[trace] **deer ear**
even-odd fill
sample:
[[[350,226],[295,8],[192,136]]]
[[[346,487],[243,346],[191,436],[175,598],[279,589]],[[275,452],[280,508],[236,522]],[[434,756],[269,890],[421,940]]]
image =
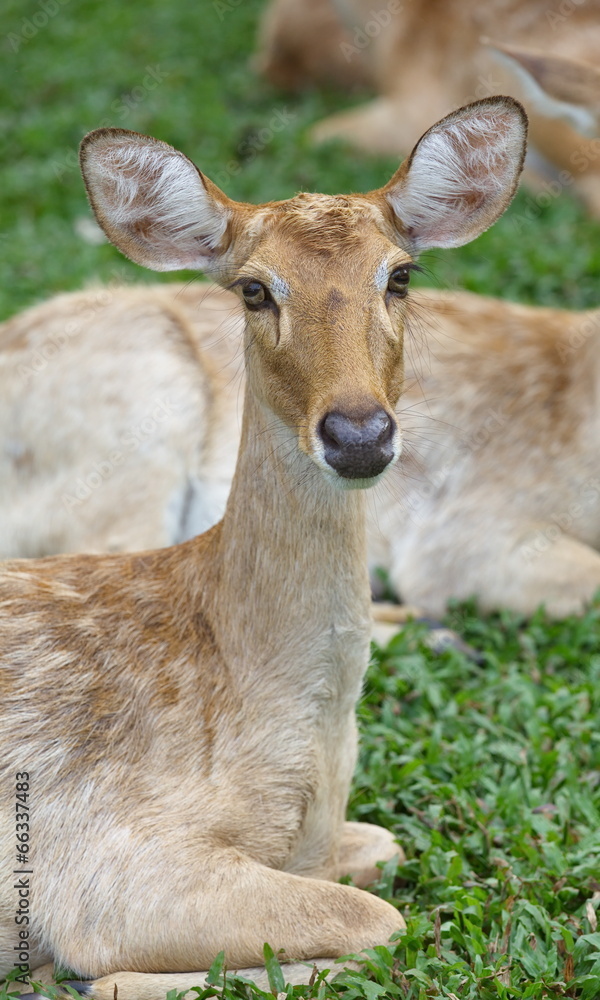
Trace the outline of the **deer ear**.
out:
[[[516,190],[526,150],[527,118],[521,105],[510,97],[496,97],[482,100],[454,112],[436,124],[423,135],[408,158],[380,193],[392,209],[400,239],[412,252],[434,247],[456,247],[471,241],[492,225],[508,206]]]
[[[519,81],[526,97],[539,112],[547,117],[560,118],[584,135],[596,136],[600,119],[600,70],[588,63],[519,46],[501,44],[487,39],[482,39],[496,57]]]
[[[90,202],[99,224],[111,242],[136,263],[157,271],[165,271],[185,268],[211,270],[228,247],[228,229],[235,205],[181,153],[164,142],[127,130],[104,128],[88,133],[80,146],[80,163]]]

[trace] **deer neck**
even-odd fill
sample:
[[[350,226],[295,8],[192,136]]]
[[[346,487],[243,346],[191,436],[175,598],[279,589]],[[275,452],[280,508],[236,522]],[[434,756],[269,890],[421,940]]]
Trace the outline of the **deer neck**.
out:
[[[305,690],[313,683],[321,692],[355,702],[368,660],[370,628],[370,601],[366,562],[364,491],[337,489],[298,447],[296,434],[258,401],[249,385],[246,389],[240,450],[234,479],[219,539],[219,585],[213,600],[213,614],[220,627],[221,648],[225,648],[241,683],[245,675],[250,681],[262,667],[275,686],[284,682],[281,693],[289,695],[297,683]]]

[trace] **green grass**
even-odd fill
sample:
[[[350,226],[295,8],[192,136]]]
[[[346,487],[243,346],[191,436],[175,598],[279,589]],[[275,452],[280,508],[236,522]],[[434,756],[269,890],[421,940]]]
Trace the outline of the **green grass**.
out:
[[[528,624],[506,615],[484,619],[465,608],[453,611],[449,619],[472,645],[485,652],[485,664],[478,667],[453,650],[435,658],[420,641],[420,628],[413,625],[374,658],[361,711],[362,751],[351,803],[351,816],[388,825],[397,832],[408,856],[405,866],[384,872],[379,891],[405,911],[410,931],[393,949],[377,948],[368,961],[368,974],[343,974],[333,987],[320,980],[285,995],[420,998],[600,998],[600,933],[594,929],[600,881],[600,611],[592,610],[584,619],[551,624],[541,614]],[[255,77],[249,64],[260,6],[259,0],[243,0],[220,19],[212,3],[153,0],[104,5],[91,0],[56,3],[57,13],[27,41],[20,32],[42,9],[39,2],[4,0],[0,68],[0,125],[6,151],[0,188],[0,317],[54,293],[98,280],[160,280],[124,260],[112,247],[83,243],[75,226],[89,214],[74,154],[84,132],[105,123],[148,132],[177,145],[234,198],[259,201],[288,196],[300,189],[330,191],[367,190],[385,182],[397,165],[335,147],[312,149],[306,137],[310,123],[352,101],[336,93],[284,96]],[[600,230],[567,195],[543,205],[521,192],[507,214],[490,232],[463,250],[428,254],[425,281],[543,304],[583,307],[599,304]],[[261,995],[228,976],[223,987],[217,963],[214,988],[204,994],[234,998]],[[253,154],[251,143],[279,110],[289,122]],[[274,991],[285,992],[274,958],[269,960]]]
[[[0,318],[56,291],[77,288],[95,279],[160,280],[124,260],[113,247],[88,245],[76,234],[75,223],[89,213],[76,161],[76,150],[84,132],[106,123],[153,134],[181,148],[232,197],[258,202],[291,195],[299,189],[331,191],[367,190],[385,182],[397,165],[394,160],[378,161],[341,147],[312,148],[306,136],[309,123],[357,99],[333,93],[292,96],[279,93],[253,74],[250,64],[261,3],[245,0],[220,16],[212,3],[195,4],[181,0],[131,0],[126,4],[100,4],[93,0],[43,0],[59,9],[29,40],[21,35],[45,19],[39,0],[4,0],[0,49],[0,125],[5,147],[0,195]],[[432,281],[530,301],[577,306],[596,304],[600,254],[600,226],[586,221],[578,205],[566,195],[542,207],[522,193],[505,217],[487,234],[465,249],[428,255]],[[251,142],[280,110],[290,118],[255,154]]]
[[[540,612],[528,625],[507,613],[482,622],[471,608],[458,608],[449,616],[462,635],[484,654],[484,665],[475,665],[453,650],[436,659],[419,644],[418,627],[406,631],[375,657],[362,710],[363,748],[351,809],[356,817],[392,826],[405,847],[408,861],[386,885],[396,904],[407,908],[412,941],[402,941],[395,953],[408,997],[449,996],[452,991],[460,998],[600,996],[600,937],[586,913],[586,904],[600,888],[600,650],[597,642],[600,611],[597,607],[583,618],[552,624]]]

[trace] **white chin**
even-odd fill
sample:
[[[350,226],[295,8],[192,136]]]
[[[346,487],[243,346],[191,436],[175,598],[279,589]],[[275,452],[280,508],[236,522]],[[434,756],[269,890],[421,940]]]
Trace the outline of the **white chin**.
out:
[[[392,459],[380,473],[372,477],[364,478],[347,478],[342,476],[331,466],[327,463],[320,448],[315,449],[308,455],[324,474],[328,481],[336,488],[342,490],[354,490],[369,489],[378,484],[396,463],[402,451],[402,439],[399,435]]]
[[[399,447],[398,452],[392,459],[382,472],[373,477],[363,478],[346,478],[342,476],[326,462],[323,455],[318,452],[314,452],[309,455],[312,460],[324,474],[328,481],[338,489],[345,490],[351,490],[368,489],[378,484],[395,464],[400,453],[401,449]]]
[[[352,479],[346,478],[340,475],[334,470],[329,467],[324,470],[328,479],[337,489],[346,490],[355,490],[371,488],[381,481],[387,472],[387,468],[376,476],[368,478],[358,478]]]

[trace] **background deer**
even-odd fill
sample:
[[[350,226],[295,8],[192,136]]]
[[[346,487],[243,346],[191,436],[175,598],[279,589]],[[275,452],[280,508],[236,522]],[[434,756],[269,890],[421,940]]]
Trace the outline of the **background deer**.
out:
[[[362,196],[303,195],[258,207],[231,201],[181,154],[160,141],[117,129],[100,129],[83,140],[82,167],[96,216],[110,239],[137,262],[160,271],[188,267],[206,270],[244,302],[246,381],[240,450],[225,517],[216,527],[181,546],[131,555],[71,556],[5,564],[2,575],[3,728],[2,733],[3,859],[14,868],[14,773],[29,773],[35,810],[30,933],[33,962],[56,960],[97,981],[85,990],[95,997],[160,997],[167,988],[192,986],[222,948],[230,967],[260,965],[265,940],[289,959],[330,958],[383,942],[404,923],[392,905],[334,879],[351,872],[361,886],[373,877],[375,861],[398,853],[390,833],[344,820],[356,749],[355,705],[368,659],[370,621],[365,552],[364,489],[380,478],[400,451],[400,432],[393,412],[403,383],[402,333],[413,253],[427,246],[460,246],[489,226],[509,203],[523,162],[526,121],[521,107],[508,98],[479,102],[432,126],[386,187]],[[13,966],[15,924],[13,880],[3,880],[1,941],[2,969]]]
[[[555,616],[581,611],[600,586],[600,491],[595,476],[600,313],[528,307],[464,292],[420,290],[406,298],[407,360],[404,390],[396,412],[404,429],[401,460],[371,495],[367,509],[369,563],[386,569],[398,596],[436,616],[442,614],[449,599],[476,596],[484,610],[505,607],[530,615],[541,603]],[[244,322],[237,297],[214,286],[197,283],[108,289],[59,296],[6,322],[1,332],[3,379],[0,420],[7,444],[0,458],[2,556],[47,555],[62,551],[124,551],[176,544],[215,523],[225,508],[240,429],[243,376],[240,347]]]
[[[413,311],[416,340],[398,413],[405,431],[402,460],[378,495],[369,535],[369,560],[388,569],[396,593],[436,615],[442,614],[449,599],[476,596],[483,610],[507,607],[530,616],[542,602],[554,617],[581,612],[600,587],[600,485],[596,472],[599,425],[598,388],[600,381],[600,309],[578,312],[520,305],[463,292],[454,294],[429,290],[414,295]]]
[[[3,390],[0,396],[0,426],[5,447],[0,451],[0,557],[42,556],[64,552],[133,551],[178,543],[208,529],[222,517],[232,480],[240,432],[243,395],[243,318],[238,297],[215,286],[112,287],[59,296],[0,325],[0,366]]]
[[[313,135],[320,141],[338,137],[370,152],[407,154],[425,124],[472,99],[497,93],[510,93],[524,102],[530,121],[530,143],[537,152],[528,174],[529,184],[540,184],[551,179],[562,187],[572,185],[594,215],[600,217],[600,72],[597,65],[600,48],[600,0],[549,5],[547,0],[495,0],[484,4],[476,0],[427,0],[400,4],[394,0],[377,5],[368,0],[273,0],[267,11],[262,29],[258,65],[276,85],[297,87],[310,82],[330,82],[332,78],[347,89],[349,70],[355,69],[355,83],[367,82],[382,95],[362,107],[334,115],[318,125]]]

